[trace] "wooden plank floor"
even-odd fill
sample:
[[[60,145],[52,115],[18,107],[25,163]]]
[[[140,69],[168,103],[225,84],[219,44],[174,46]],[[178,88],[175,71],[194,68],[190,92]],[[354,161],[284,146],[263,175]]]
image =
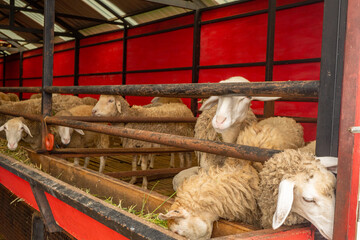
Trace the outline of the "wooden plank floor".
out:
[[[131,167],[132,163],[133,155],[121,155],[119,156],[111,156],[107,157],[106,164],[104,171],[104,173],[110,172],[131,171]],[[162,179],[149,181],[148,186],[149,191],[153,188],[153,190],[163,195],[168,196],[174,193],[172,186],[172,178],[164,178]],[[154,169],[169,168],[170,154],[157,154],[155,157]],[[99,166],[99,157],[91,157],[88,168],[98,172]],[[192,153],[192,165],[195,166],[197,165],[197,161],[194,153]],[[178,154],[175,154],[175,167],[179,167],[179,161]],[[142,183],[142,177],[139,177],[138,181],[137,181],[136,185],[141,187]],[[121,180],[125,181],[129,181],[131,178],[122,178]],[[84,163],[84,159],[80,159],[80,164],[83,165]],[[136,169],[141,170],[140,165]],[[73,162],[72,158],[67,161]]]

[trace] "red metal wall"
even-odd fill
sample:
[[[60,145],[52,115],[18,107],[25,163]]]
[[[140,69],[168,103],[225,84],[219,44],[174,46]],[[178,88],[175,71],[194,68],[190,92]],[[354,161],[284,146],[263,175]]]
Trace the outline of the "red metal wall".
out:
[[[193,48],[193,26],[185,26],[194,22],[193,14],[182,17],[129,29],[128,36],[127,63],[127,84],[154,84],[177,83],[191,83],[192,79],[191,71]],[[201,26],[201,40],[200,67],[225,64],[252,63],[256,62],[264,64],[254,67],[232,67],[200,70],[199,82],[217,82],[232,76],[243,76],[252,81],[265,81],[266,46],[267,36],[267,13],[244,17],[222,22],[205,24]],[[276,16],[274,61],[316,58],[321,58],[321,45],[323,2],[277,11]],[[122,84],[123,49],[122,32],[115,32],[87,38],[80,41],[79,85],[118,85]],[[68,76],[74,74],[74,41],[56,46],[55,51],[54,62],[54,76],[66,75],[68,77],[54,78],[54,85],[73,85],[73,77]],[[302,80],[318,80],[320,73],[320,63],[309,63],[281,65],[274,62],[273,81]],[[257,0],[227,7],[210,10],[202,13],[202,22],[249,12],[266,9],[268,5],[268,0]],[[23,74],[24,80],[24,86],[41,86],[42,62],[41,49],[24,52]],[[317,103],[279,102],[275,103],[275,115],[317,117]],[[18,61],[11,61],[6,63],[6,78],[17,78],[19,74]],[[306,142],[315,139],[316,124],[304,124]],[[149,104],[151,97],[129,97],[130,104]],[[165,31],[155,35],[137,36],[137,35],[180,26],[186,27],[175,31]],[[263,102],[253,102],[254,111],[259,114],[263,114]],[[281,6],[296,2],[301,2],[301,0],[278,0],[276,5]],[[7,80],[6,86],[15,86],[19,82],[15,80]],[[133,71],[155,69],[160,70],[155,72],[132,72]],[[171,71],[168,68],[184,68],[190,69]],[[190,99],[184,99],[185,103],[190,104]],[[30,94],[24,94],[25,99]],[[98,75],[88,76],[94,73]]]

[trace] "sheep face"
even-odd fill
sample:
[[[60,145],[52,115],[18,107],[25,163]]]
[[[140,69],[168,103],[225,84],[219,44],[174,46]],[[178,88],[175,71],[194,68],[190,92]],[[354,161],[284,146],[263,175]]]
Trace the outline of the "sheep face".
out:
[[[190,213],[184,209],[180,208],[175,210],[172,210],[165,214],[159,214],[159,218],[167,221],[169,229],[174,232],[191,240],[201,240],[210,239],[213,227],[212,223],[209,219],[204,216],[200,217],[201,216],[195,216]]]
[[[292,211],[307,219],[309,221],[316,227],[325,238],[332,239],[335,207],[335,196],[334,192],[336,181],[334,175],[324,168],[319,168],[321,169],[309,176],[308,174],[297,175],[295,179],[286,179],[282,180],[279,186],[279,193],[276,211],[273,217],[273,228],[275,229],[281,226],[290,212]]]
[[[74,130],[79,133],[79,134],[84,135],[84,133],[83,131],[79,129],[75,129],[67,127],[62,126],[58,126],[57,129],[57,131],[61,139],[62,144],[67,145],[69,144],[71,140],[71,136],[72,136]]]
[[[33,137],[29,129],[23,122],[23,118],[13,118],[0,127],[0,131],[4,130],[6,134],[6,138],[8,142],[7,147],[11,150],[13,151],[17,149],[18,145],[18,143],[24,135],[24,132],[28,134],[29,136]]]
[[[95,116],[110,117],[115,116],[119,113],[121,113],[121,104],[117,97],[113,95],[101,95],[98,102],[97,103],[94,107],[92,111],[92,115]]]

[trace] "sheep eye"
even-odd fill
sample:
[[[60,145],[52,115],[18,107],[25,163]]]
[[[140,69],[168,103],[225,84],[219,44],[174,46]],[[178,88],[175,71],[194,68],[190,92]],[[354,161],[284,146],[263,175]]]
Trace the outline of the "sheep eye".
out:
[[[114,101],[115,100],[111,99],[107,101],[110,103],[113,103]]]
[[[8,128],[4,126],[4,130],[6,131],[7,129]]]
[[[303,197],[303,200],[306,202],[311,203],[315,203],[315,200],[311,198],[307,198]]]

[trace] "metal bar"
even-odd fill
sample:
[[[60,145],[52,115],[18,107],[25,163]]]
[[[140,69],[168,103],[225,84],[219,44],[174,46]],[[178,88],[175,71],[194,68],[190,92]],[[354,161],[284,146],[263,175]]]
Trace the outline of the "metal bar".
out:
[[[113,72],[97,73],[91,73],[79,74],[79,76],[94,76],[109,75],[113,75],[120,74],[124,73],[121,71],[117,71],[119,72]]]
[[[126,71],[126,73],[148,73],[157,72],[174,71],[179,71],[192,70],[192,67],[178,67],[176,68],[168,68],[158,69],[154,69],[136,70]]]
[[[31,236],[31,240],[44,240],[45,233],[45,229],[43,221],[39,213],[38,212],[34,212],[32,216],[32,223]]]
[[[84,116],[85,117],[79,116],[70,116],[66,117],[59,117],[62,119],[66,119],[79,121],[94,122],[118,123],[170,123],[168,122],[175,123],[195,123],[197,118],[195,117],[184,117],[180,118],[174,117],[100,117],[88,116],[90,117]]]
[[[40,93],[41,91],[41,87],[0,87],[0,91],[5,92],[14,92],[31,93]]]
[[[3,87],[5,87],[6,83],[6,58],[7,58],[5,53],[4,52],[3,63],[3,82],[2,80],[3,84]]]
[[[106,149],[88,148],[62,148],[50,151],[51,152],[45,152],[41,150],[37,151],[37,153],[44,153],[56,156],[63,158],[64,157],[82,157],[91,156],[95,157],[104,156],[129,155],[138,154],[156,154],[173,153],[190,152],[194,152],[191,150],[181,148],[169,147],[162,147],[160,148],[110,148]]]
[[[124,24],[125,23],[116,22],[103,19],[99,19],[90,17],[80,16],[74,15],[63,13],[58,13],[57,11],[56,16],[58,17],[69,18],[81,20],[87,21],[96,22],[100,24],[108,24],[119,25],[123,26]]]
[[[208,97],[214,95],[227,95],[232,94],[252,96],[264,96],[293,97],[318,97],[319,81],[288,81],[284,82],[266,82],[238,83],[208,83],[186,84],[158,84],[136,85],[128,85],[124,86],[120,85],[106,86],[102,85],[98,86],[60,86],[45,87],[45,91],[49,93],[63,93],[100,94],[104,94],[128,96],[152,96],[175,97],[202,98]]]
[[[14,0],[10,0],[10,9],[9,20],[9,24],[10,26],[14,26],[15,12],[14,10],[15,2]]]
[[[123,34],[123,54],[122,73],[122,85],[126,85],[126,80],[127,62],[127,40],[128,32],[128,28],[125,24]]]
[[[129,177],[136,176],[155,176],[160,177],[164,175],[169,176],[167,177],[173,176],[182,171],[188,168],[167,168],[165,169],[159,169],[145,170],[131,171],[113,172],[105,173],[106,175],[117,178]]]
[[[74,60],[74,86],[79,86],[79,67],[80,45],[80,40],[79,38],[75,38],[75,43]]]
[[[156,3],[162,4],[170,6],[178,7],[188,9],[195,10],[200,8],[192,2],[191,1],[173,0],[147,0],[145,1]]]
[[[20,54],[19,65],[19,87],[23,87],[23,53],[21,50]],[[23,98],[23,94],[21,91],[19,94],[19,99],[22,100]]]
[[[1,24],[0,27],[0,29],[4,29],[13,31],[24,32],[32,33],[41,34],[43,33],[43,29],[31,28],[21,27],[5,25]],[[54,32],[55,36],[62,36],[73,37],[75,36],[71,33],[65,32]]]
[[[200,41],[201,35],[201,24],[200,26],[201,18],[201,12],[198,10],[196,10],[194,16],[194,20],[193,41],[193,50],[192,77],[192,83],[198,83],[199,77],[200,53],[200,45],[201,39]],[[194,116],[198,115],[197,114],[198,108],[198,100],[197,98],[193,98],[192,100],[191,98],[191,110]]]
[[[227,68],[245,67],[266,66],[266,62],[252,62],[250,63],[242,63],[230,64],[212,65],[207,65],[199,66],[199,69],[210,69]]]
[[[266,9],[262,10],[259,10],[251,12],[244,13],[231,16],[215,19],[205,21],[201,22],[201,25],[205,25],[209,24],[218,23],[220,22],[232,20],[241,18],[253,16],[261,14],[264,14],[268,12],[268,10]]]
[[[114,127],[102,124],[90,123],[61,119],[57,117],[47,117],[46,120],[47,124],[61,125],[69,127],[97,132],[117,136],[150,142],[152,142],[177,147],[211,153],[219,155],[244,159],[255,161],[263,162],[270,158],[273,154],[281,152],[278,150],[272,150],[240,145],[196,139],[189,137],[180,136],[134,129]]]
[[[125,23],[124,26],[124,27],[127,26],[132,26],[132,24],[125,20],[125,18],[120,15],[115,11],[103,2],[99,0],[95,0],[96,2],[104,8],[111,13],[116,17],[121,20],[121,21]]]
[[[274,61],[274,65],[278,65],[291,64],[306,63],[310,63],[321,62],[321,58],[310,58],[308,59],[302,59],[290,60]]]
[[[347,15],[346,31],[344,58],[343,81],[342,85],[341,108],[339,135],[338,164],[335,211],[334,232],[333,239],[356,239],[357,218],[356,217],[358,205],[360,157],[359,134],[354,134],[349,132],[350,127],[360,125],[360,104],[360,97],[359,93],[360,83],[360,29],[358,24],[360,21],[360,14],[359,12],[360,0],[339,1],[340,13],[340,17],[344,13],[346,8]],[[326,1],[325,4],[333,4],[334,0],[331,3]]]
[[[324,0],[309,0],[305,1],[299,2],[294,3],[281,6],[277,7],[277,10],[283,10],[293,8],[304,6],[317,3],[324,2]]]
[[[112,43],[114,42],[123,41],[124,38],[122,37],[123,38],[118,38],[110,40],[104,41],[102,41],[95,43],[85,45],[81,45],[80,48],[84,48],[96,46],[104,44]],[[125,26],[123,30],[125,31]],[[118,32],[118,30],[115,31]],[[90,36],[93,37],[93,35]]]
[[[337,156],[338,151],[341,96],[341,86],[343,79],[343,65],[345,40],[346,18],[346,3],[342,0],[338,0],[330,2],[326,2],[324,6],[324,13],[322,45],[322,56],[320,74],[320,86],[318,112],[317,141],[316,152],[317,156]]]
[[[53,215],[48,201],[43,190],[38,187],[34,185],[30,185],[35,198],[37,204],[40,210],[41,215],[44,220],[45,225],[47,229],[50,233],[61,232],[62,228],[58,226],[55,220]]]
[[[275,32],[275,27],[276,5],[276,0],[269,0],[268,3],[269,7],[268,8],[267,40],[266,60],[265,75],[265,81],[273,81],[273,74],[274,58],[274,54]],[[265,102],[264,105],[264,113],[265,117],[270,117],[274,115],[274,111],[275,107],[274,101],[270,101],[272,102]]]

